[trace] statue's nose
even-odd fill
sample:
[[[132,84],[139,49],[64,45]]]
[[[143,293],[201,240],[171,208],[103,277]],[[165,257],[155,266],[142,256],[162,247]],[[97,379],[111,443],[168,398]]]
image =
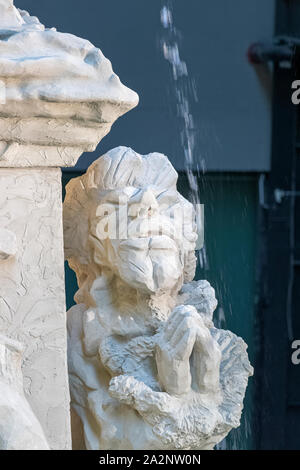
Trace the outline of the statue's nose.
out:
[[[136,217],[150,217],[156,214],[159,206],[156,197],[154,193],[151,188],[147,188],[142,191],[134,198],[130,201],[133,203],[131,206],[129,215]]]
[[[152,208],[156,208],[158,207],[158,203],[156,198],[153,192],[150,188],[146,188],[148,189],[144,190],[141,196],[141,201],[140,199],[141,204],[145,207]]]

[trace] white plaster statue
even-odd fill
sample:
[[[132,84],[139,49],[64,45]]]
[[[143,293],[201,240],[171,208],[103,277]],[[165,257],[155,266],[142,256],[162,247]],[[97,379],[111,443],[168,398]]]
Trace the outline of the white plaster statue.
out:
[[[49,447],[40,424],[38,421],[25,397],[23,389],[23,377],[21,368],[22,362],[22,354],[23,350],[21,344],[6,337],[0,335],[0,450],[48,450]]]
[[[68,313],[69,368],[72,405],[82,422],[86,449],[210,449],[224,438],[231,429],[239,425],[248,378],[252,373],[244,341],[232,333],[214,328],[212,317],[217,304],[213,288],[205,281],[193,281],[196,263],[194,251],[197,237],[192,205],[179,194],[176,187],[177,174],[165,155],[155,153],[142,156],[130,149],[121,147],[107,153],[91,165],[86,174],[68,183],[64,208],[65,242],[66,257],[77,275],[79,289],[75,297],[77,303]],[[74,442],[79,434],[77,428],[73,430]],[[82,442],[74,445],[82,448]]]

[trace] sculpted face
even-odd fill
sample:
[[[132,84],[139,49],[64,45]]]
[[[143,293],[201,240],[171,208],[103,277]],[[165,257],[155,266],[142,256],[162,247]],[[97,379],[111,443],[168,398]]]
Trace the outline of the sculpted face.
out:
[[[183,282],[184,260],[183,215],[184,207],[177,191],[171,190],[163,191],[151,186],[140,189],[128,186],[121,190],[115,191],[108,191],[102,196],[101,201],[95,209],[95,218],[92,224],[94,241],[101,258],[100,263],[108,266],[124,281],[131,286],[149,293],[160,291],[168,291],[181,286]]]
[[[188,282],[193,279],[195,271],[195,257],[194,252],[197,238],[194,207],[177,192],[177,173],[164,154],[154,153],[142,156],[127,147],[118,147],[99,158],[89,168],[86,174],[73,180],[68,184],[64,207],[65,253],[67,258],[76,272],[80,288],[86,282],[89,287],[93,276],[98,277],[105,271],[110,271],[130,286],[148,294],[179,290],[183,282]],[[91,264],[95,264],[93,273],[90,268]],[[87,281],[87,270],[90,276]]]

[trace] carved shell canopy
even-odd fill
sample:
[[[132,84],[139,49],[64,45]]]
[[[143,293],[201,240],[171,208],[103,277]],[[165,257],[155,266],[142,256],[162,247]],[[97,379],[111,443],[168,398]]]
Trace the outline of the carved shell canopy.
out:
[[[113,72],[110,61],[104,57],[101,51],[88,41],[69,34],[57,32],[55,28],[48,29],[43,26],[36,17],[30,16],[26,11],[18,10],[14,7],[12,1],[0,0],[0,35],[8,40],[0,40],[0,67],[1,77],[8,80],[7,100],[33,99],[46,99],[50,101],[66,102],[111,100],[121,102],[130,109],[138,103],[138,97],[136,93],[124,86]],[[14,77],[14,84],[8,81]],[[11,28],[10,37],[7,31]]]
[[[119,78],[113,71],[111,62],[105,58],[101,51],[88,41],[69,34],[57,32],[55,28],[45,28],[36,17],[32,17],[25,11],[17,10],[9,0],[0,0],[0,141],[34,145],[66,147],[79,147],[84,151],[92,151],[108,132],[116,119],[133,108],[138,104],[138,95],[122,84]]]

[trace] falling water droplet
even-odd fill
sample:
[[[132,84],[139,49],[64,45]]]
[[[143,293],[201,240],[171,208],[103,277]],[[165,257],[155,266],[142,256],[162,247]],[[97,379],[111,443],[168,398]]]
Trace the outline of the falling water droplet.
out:
[[[174,97],[176,101],[177,111],[178,116],[183,125],[180,131],[180,139],[183,150],[185,163],[186,172],[190,189],[190,197],[196,211],[196,220],[199,235],[197,249],[199,249],[198,260],[202,268],[208,269],[207,257],[205,248],[198,244],[204,240],[203,232],[204,228],[200,199],[200,194],[198,180],[198,171],[195,171],[198,167],[195,155],[196,132],[195,123],[191,107],[191,101],[198,102],[197,91],[195,81],[189,76],[187,64],[181,57],[179,44],[181,36],[173,21],[173,14],[171,1],[167,5],[163,5],[160,13],[161,21],[164,31],[161,38],[161,47],[164,58],[170,63],[172,70]],[[205,170],[205,162],[203,158],[199,158],[202,174]]]
[[[170,10],[167,6],[163,6],[162,10],[161,11],[161,22],[164,27],[164,28],[168,28],[172,26],[173,23],[172,14]]]

